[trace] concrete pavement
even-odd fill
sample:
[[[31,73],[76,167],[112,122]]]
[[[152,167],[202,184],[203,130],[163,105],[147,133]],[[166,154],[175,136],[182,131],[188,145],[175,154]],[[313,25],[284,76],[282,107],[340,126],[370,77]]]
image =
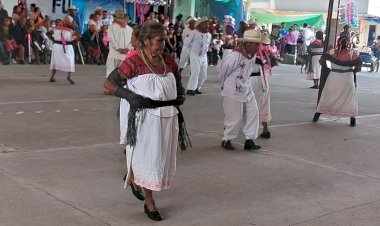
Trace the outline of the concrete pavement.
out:
[[[233,143],[240,149],[233,152],[224,151],[220,146],[223,124],[222,100],[215,68],[209,67],[209,78],[201,95],[187,98],[183,110],[194,147],[189,151],[178,153],[177,170],[172,188],[155,194],[156,201],[166,219],[161,222],[153,222],[143,214],[143,203],[134,198],[130,190],[123,189],[122,177],[126,168],[122,148],[118,143],[119,130],[116,115],[118,98],[102,95],[105,66],[77,66],[77,71],[73,77],[77,84],[71,87],[65,79],[65,75],[57,73],[57,83],[48,83],[49,73],[47,66],[13,65],[0,67],[0,226],[22,226],[143,225],[232,225],[299,225],[303,226],[326,225],[336,225],[375,226],[380,225],[380,140],[380,74],[362,72],[358,78],[359,108],[358,126],[350,128],[348,120],[321,116],[321,121],[315,124],[311,122],[315,107],[317,91],[308,88],[312,84],[301,75],[297,66],[282,65],[276,68],[270,80],[272,95],[272,105],[271,140],[257,139],[263,150],[253,153],[243,151],[243,136]]]

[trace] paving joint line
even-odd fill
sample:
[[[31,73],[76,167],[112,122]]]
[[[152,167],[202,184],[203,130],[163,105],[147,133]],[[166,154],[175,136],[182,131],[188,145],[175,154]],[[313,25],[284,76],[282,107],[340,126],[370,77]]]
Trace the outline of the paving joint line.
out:
[[[308,219],[292,224],[291,224],[288,226],[293,226],[298,225],[304,223],[327,216],[332,215],[338,213],[345,212],[343,211],[354,209],[360,207],[367,206],[365,205],[370,205],[375,203],[380,202],[380,199],[378,199],[373,201],[360,204],[348,207],[338,210],[327,213],[313,218]]]
[[[282,154],[276,151],[272,151],[265,149],[261,149],[263,153],[267,154],[265,155],[270,155],[286,157],[292,159],[293,159],[311,164],[322,167],[335,170],[339,172],[342,172],[350,175],[379,180],[380,180],[380,177],[372,176],[357,172],[355,172],[340,168],[325,164],[306,159],[296,155],[286,154]],[[205,133],[203,134],[198,134],[198,136],[203,135],[214,138],[218,139],[222,139],[220,137],[210,134]],[[240,146],[243,146],[244,144],[237,142],[234,143]]]
[[[69,203],[69,202],[62,199],[49,192],[44,190],[36,185],[24,179],[17,177],[14,175],[13,175],[6,170],[2,168],[0,168],[0,172],[1,172],[9,177],[10,177],[15,180],[19,183],[26,185],[33,188],[42,193],[43,193],[48,196],[51,197],[56,200],[81,212],[91,218],[104,224],[108,226],[112,226],[112,225],[108,223],[86,211],[78,207],[77,207],[73,204]]]

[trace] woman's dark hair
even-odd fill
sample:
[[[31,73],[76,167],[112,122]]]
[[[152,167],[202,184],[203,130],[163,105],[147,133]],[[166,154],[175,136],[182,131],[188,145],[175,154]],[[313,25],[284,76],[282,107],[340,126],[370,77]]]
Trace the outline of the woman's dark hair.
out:
[[[338,40],[337,47],[340,49],[346,49],[348,48],[349,42],[348,38],[343,36],[344,37],[340,37]]]
[[[163,25],[157,22],[153,21],[149,21],[144,23],[140,30],[139,39],[138,37],[140,47],[143,48],[145,47],[144,41],[148,39],[150,40],[158,36],[164,36],[165,34],[165,29]]]
[[[323,40],[323,32],[321,31],[317,31],[316,34],[316,39],[321,40]]]

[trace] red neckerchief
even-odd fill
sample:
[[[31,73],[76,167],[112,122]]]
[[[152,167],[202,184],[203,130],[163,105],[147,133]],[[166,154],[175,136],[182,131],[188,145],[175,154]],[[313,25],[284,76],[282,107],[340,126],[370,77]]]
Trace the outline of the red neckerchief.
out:
[[[125,23],[114,20],[113,23],[115,23],[119,25],[120,27],[125,28],[127,28],[125,27],[129,24],[127,22],[123,22]]]

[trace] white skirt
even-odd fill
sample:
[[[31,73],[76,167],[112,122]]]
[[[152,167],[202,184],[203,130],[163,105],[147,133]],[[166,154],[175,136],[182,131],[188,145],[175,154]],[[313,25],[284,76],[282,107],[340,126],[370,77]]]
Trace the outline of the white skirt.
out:
[[[128,171],[127,181],[126,179],[125,188],[133,180],[134,183],[149,190],[158,191],[169,188],[176,170],[176,155],[178,144],[178,135],[179,129],[177,116],[164,118],[150,113],[146,108],[137,114],[137,141],[135,147],[126,146],[126,155]]]
[[[74,49],[72,45],[67,45],[64,47],[60,44],[55,43],[52,48],[51,59],[50,66],[50,70],[57,70],[65,72],[75,72],[75,54]],[[64,50],[63,48],[65,48],[65,52]]]
[[[320,101],[317,107],[317,112],[330,115],[339,116],[347,116],[354,117],[358,115],[358,101],[357,94],[354,82],[353,74],[352,72],[342,73],[331,72],[327,79],[323,90],[321,96]]]
[[[126,145],[126,157],[128,170],[127,179],[124,185],[126,188],[132,181],[136,184],[150,190],[157,191],[168,188],[172,182],[176,167],[176,153],[178,149],[178,135],[179,131],[178,118],[178,110],[173,106],[167,106],[151,109],[143,109],[136,113],[136,126],[137,130],[136,143],[134,147]],[[138,76],[127,80],[128,89],[137,94],[156,100],[164,101],[176,99],[177,95],[175,77],[171,72],[162,77],[154,74],[147,74]],[[121,128],[121,139],[125,142],[128,126],[128,121],[129,103],[125,100],[120,113],[120,121],[125,124]]]
[[[264,90],[261,76],[251,76],[250,78],[252,87],[254,92],[257,104],[259,111],[259,116],[260,122],[269,122],[272,118],[270,110],[270,94],[269,87],[268,87]]]
[[[317,55],[312,57],[312,66],[313,72],[306,75],[306,79],[309,80],[320,79],[321,71],[321,66],[319,62],[321,55]]]

